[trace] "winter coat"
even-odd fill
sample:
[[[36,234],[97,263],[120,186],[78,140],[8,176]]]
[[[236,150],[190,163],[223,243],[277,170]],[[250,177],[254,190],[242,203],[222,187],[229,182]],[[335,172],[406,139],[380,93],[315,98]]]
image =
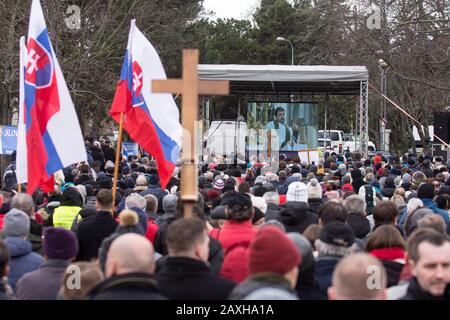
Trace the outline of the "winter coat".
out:
[[[256,292],[262,289],[272,289],[283,292],[286,295],[290,296],[292,300],[298,300],[298,297],[295,291],[291,289],[289,282],[281,275],[273,273],[262,273],[260,274],[252,275],[244,282],[236,286],[229,296],[229,300],[242,300],[246,298],[251,294]]]
[[[267,209],[265,215],[265,221],[274,220],[280,221],[280,213],[281,207],[278,205],[272,203],[268,203],[267,205]]]
[[[119,225],[114,233],[104,239],[103,240],[99,249],[98,255],[100,268],[104,273],[105,269],[105,265],[108,252],[111,245],[114,240],[120,236],[127,233],[134,233],[138,234],[143,235],[143,232],[141,227],[137,225],[125,226]]]
[[[280,213],[281,218],[280,219],[286,230],[286,232],[294,232],[303,233],[309,225],[318,223],[318,215],[309,208],[307,203],[301,202],[287,202],[283,207]]]
[[[317,212],[320,206],[324,203],[323,199],[319,199],[315,198],[317,199],[308,199],[308,205],[310,209],[311,209],[313,213],[317,214]]]
[[[235,286],[233,282],[219,277],[212,274],[208,265],[202,261],[196,260],[191,258],[177,257],[168,257],[165,261],[162,267],[156,274],[156,279],[161,293],[170,299],[181,300],[225,300],[229,295]]]
[[[10,259],[9,263],[10,271],[8,278],[8,283],[14,291],[17,282],[24,274],[29,272],[34,271],[41,267],[44,263],[43,257],[36,253],[32,251],[32,246],[30,242],[19,237],[7,237],[4,242],[10,252]]]
[[[298,279],[296,285],[295,289],[300,300],[325,300],[328,298],[320,293],[318,285],[315,279],[315,269],[314,267],[307,270],[299,271]]]
[[[399,247],[391,247],[389,248],[381,248],[370,251],[370,254],[380,260],[384,266],[386,270],[388,278],[388,287],[395,286],[399,283],[400,277],[401,274],[405,265],[405,252],[403,248]]]
[[[440,297],[436,297],[425,291],[421,288],[417,280],[415,277],[410,280],[407,291],[406,295],[399,300],[450,300],[450,284],[447,284],[446,288],[444,292],[444,295]]]
[[[436,202],[431,199],[429,199],[423,198],[425,199],[421,199],[424,205],[424,207],[426,207],[430,209],[435,213],[440,215],[444,220],[446,224],[450,224],[450,220],[448,212],[446,210],[440,209],[437,206]]]
[[[115,232],[118,225],[117,221],[112,216],[111,212],[107,211],[99,211],[96,216],[79,223],[76,234],[79,244],[79,250],[76,261],[89,261],[92,259],[97,257],[99,249],[103,240]]]
[[[217,236],[212,236],[220,242],[225,252],[231,245],[236,243],[243,242],[251,242],[251,241],[258,231],[258,229],[253,226],[251,220],[247,220],[242,222],[238,222],[230,220],[228,220],[223,227],[218,233]]]
[[[360,190],[360,187],[364,185],[366,183],[364,183],[362,175],[361,170],[357,169],[353,169],[351,173],[353,190]]]
[[[110,161],[114,163],[115,161],[115,153],[116,153],[114,149],[113,148],[108,146],[104,146],[102,149],[104,155],[105,161]]]
[[[15,298],[21,300],[57,300],[57,295],[61,287],[62,278],[71,261],[68,260],[48,259],[40,269],[26,274],[19,280],[16,286],[16,291]]]
[[[89,297],[90,300],[166,300],[167,298],[160,294],[157,288],[157,284],[153,275],[145,273],[128,273],[125,274],[114,276],[103,281],[92,290]]]
[[[337,264],[340,260],[340,257],[324,256],[325,257],[320,257],[316,260],[315,273],[315,277],[319,288],[319,292],[321,295],[326,297],[328,293],[327,294],[328,289],[331,285],[332,281],[332,275]]]

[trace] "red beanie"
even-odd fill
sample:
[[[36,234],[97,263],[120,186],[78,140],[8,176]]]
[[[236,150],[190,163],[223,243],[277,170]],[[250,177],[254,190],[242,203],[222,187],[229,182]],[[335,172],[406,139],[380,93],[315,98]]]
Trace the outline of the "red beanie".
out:
[[[216,199],[220,197],[220,193],[216,190],[212,189],[207,192],[207,196],[208,200],[212,200]]]
[[[300,264],[301,260],[298,250],[290,239],[286,235],[286,234],[277,227],[273,226],[265,226],[256,234],[250,245],[249,260],[249,274],[252,275],[265,272],[270,272],[280,274],[285,274]]]

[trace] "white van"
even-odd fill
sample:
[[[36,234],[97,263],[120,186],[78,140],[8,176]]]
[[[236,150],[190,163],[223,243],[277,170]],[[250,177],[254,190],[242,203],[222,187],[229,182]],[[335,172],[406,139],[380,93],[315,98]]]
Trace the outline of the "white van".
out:
[[[335,151],[336,152],[340,154],[344,152],[344,132],[340,130],[327,130],[326,133],[326,138],[331,140],[331,146]],[[323,139],[325,138],[324,130],[319,130],[318,133],[318,138],[321,139],[322,143],[323,143]],[[318,147],[323,147],[323,145],[321,146]]]

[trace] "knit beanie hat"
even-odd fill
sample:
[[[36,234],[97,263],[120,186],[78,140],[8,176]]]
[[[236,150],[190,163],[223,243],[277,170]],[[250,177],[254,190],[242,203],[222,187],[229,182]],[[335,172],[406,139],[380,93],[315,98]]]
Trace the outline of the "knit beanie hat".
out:
[[[221,190],[224,188],[224,184],[225,185],[223,180],[221,179],[217,179],[214,183],[214,189]]]
[[[308,198],[309,199],[321,199],[322,197],[322,189],[317,179],[316,178],[312,178],[306,187]]]
[[[348,247],[352,246],[355,241],[355,237],[354,232],[348,225],[342,222],[338,221],[332,221],[324,226],[320,233],[319,237],[322,242],[337,246]]]
[[[267,209],[267,204],[265,199],[261,197],[251,197],[252,205],[253,207],[257,208],[264,214],[266,213]]]
[[[430,184],[426,183],[422,183],[419,187],[417,194],[417,195],[419,199],[433,199],[434,197],[434,187]]]
[[[308,202],[308,195],[305,184],[301,182],[294,182],[289,185],[288,190],[286,194],[286,201],[291,202]]]
[[[283,275],[299,265],[301,261],[301,257],[297,249],[291,240],[278,228],[274,226],[266,226],[257,233],[250,244],[249,257],[249,274],[252,275],[260,273],[269,272],[275,273]]]
[[[43,245],[44,252],[46,256],[50,259],[56,259],[67,260],[76,257],[78,252],[78,242],[76,237],[74,233],[63,228],[56,228],[50,227],[45,231]]]
[[[28,215],[22,211],[17,209],[13,208],[5,215],[4,220],[4,231],[7,237],[24,237],[28,235],[30,227],[30,219]]]

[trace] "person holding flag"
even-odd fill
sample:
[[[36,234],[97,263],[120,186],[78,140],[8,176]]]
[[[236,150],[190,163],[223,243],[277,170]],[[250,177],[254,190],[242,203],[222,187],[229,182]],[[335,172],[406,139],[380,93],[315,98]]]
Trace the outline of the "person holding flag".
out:
[[[165,188],[172,174],[179,156],[181,147],[182,127],[179,120],[179,111],[171,94],[153,93],[151,89],[151,80],[166,80],[166,75],[160,57],[153,46],[135,25],[135,20],[132,20],[127,47],[121,72],[120,78],[110,112],[113,119],[120,124],[123,117],[123,127],[134,141],[157,160],[158,171],[161,187]]]
[[[54,191],[54,173],[75,163],[86,161],[86,151],[81,130],[75,109],[49,37],[41,5],[39,0],[33,0],[31,8],[27,47],[25,49],[24,40],[21,41],[21,55],[19,117],[19,123],[17,157],[17,177],[18,183],[28,183],[27,192],[31,195],[39,186],[44,193]]]

